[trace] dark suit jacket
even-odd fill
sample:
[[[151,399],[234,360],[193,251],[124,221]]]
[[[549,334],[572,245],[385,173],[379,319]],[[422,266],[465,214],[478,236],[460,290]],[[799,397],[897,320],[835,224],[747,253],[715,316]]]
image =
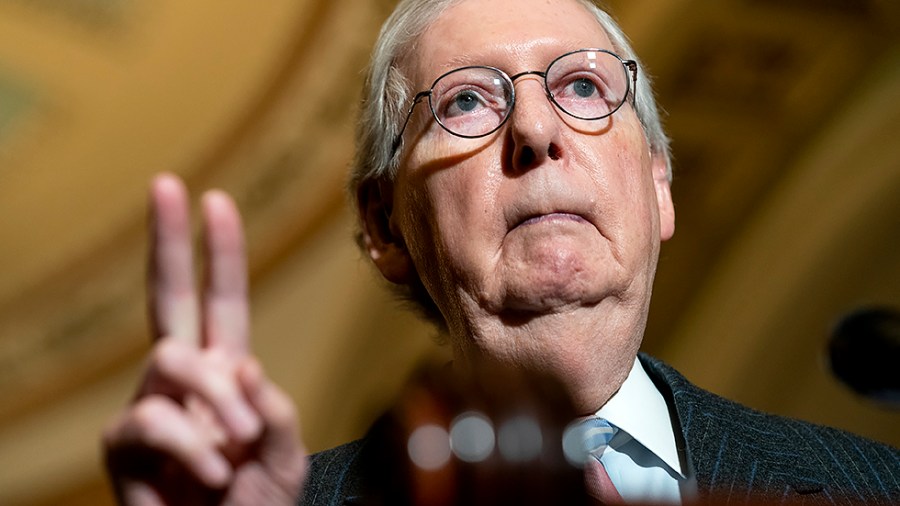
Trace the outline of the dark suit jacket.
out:
[[[676,437],[681,436],[679,444],[686,446],[686,464],[692,470],[701,497],[714,499],[716,503],[740,503],[751,497],[773,502],[785,501],[794,504],[900,504],[900,450],[849,433],[796,420],[761,413],[722,398],[694,386],[676,371],[656,359],[642,354],[639,359],[677,416]],[[361,494],[359,455],[365,441],[359,440],[312,456],[309,476],[301,505],[316,506],[352,504]]]

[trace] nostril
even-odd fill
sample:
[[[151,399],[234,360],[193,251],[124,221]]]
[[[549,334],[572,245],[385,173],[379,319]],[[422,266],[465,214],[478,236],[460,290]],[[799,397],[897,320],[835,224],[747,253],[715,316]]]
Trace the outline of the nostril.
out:
[[[548,157],[555,161],[560,159],[562,155],[561,150],[555,143],[551,143],[548,149]]]
[[[527,146],[523,146],[518,154],[518,166],[522,168],[526,168],[531,166],[535,162],[536,156],[535,152],[531,147]]]

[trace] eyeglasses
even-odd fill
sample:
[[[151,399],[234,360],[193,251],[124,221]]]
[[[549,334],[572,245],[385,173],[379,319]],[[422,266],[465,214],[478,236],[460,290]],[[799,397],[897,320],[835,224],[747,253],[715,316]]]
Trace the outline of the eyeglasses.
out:
[[[632,60],[624,60],[610,51],[599,49],[582,49],[566,53],[552,61],[545,71],[526,71],[510,76],[498,68],[487,66],[469,66],[449,71],[436,79],[430,89],[416,93],[402,127],[392,146],[392,154],[396,153],[415,106],[427,97],[433,116],[440,126],[453,135],[464,138],[479,138],[495,132],[507,121],[515,105],[515,80],[527,75],[536,75],[543,78],[545,91],[549,100],[560,110],[568,115],[581,120],[598,120],[612,115],[624,104],[637,79],[637,63]]]

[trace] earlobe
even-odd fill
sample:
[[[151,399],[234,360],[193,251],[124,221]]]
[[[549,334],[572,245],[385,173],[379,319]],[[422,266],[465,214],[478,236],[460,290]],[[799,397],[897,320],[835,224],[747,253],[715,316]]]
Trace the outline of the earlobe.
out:
[[[660,240],[665,241],[669,239],[674,235],[675,225],[675,217],[674,206],[671,193],[671,187],[668,175],[668,165],[665,157],[657,154],[653,154],[651,163],[659,213],[660,233]]]
[[[388,183],[383,183],[373,180],[369,180],[362,183],[357,191],[357,204],[361,228],[361,240],[363,248],[386,279],[396,284],[409,284],[413,272],[412,263],[402,237],[391,225],[390,221],[392,213],[392,186]]]

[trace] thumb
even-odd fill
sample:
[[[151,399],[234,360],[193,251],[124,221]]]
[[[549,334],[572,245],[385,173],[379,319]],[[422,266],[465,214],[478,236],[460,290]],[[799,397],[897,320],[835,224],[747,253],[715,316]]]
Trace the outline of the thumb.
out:
[[[257,445],[257,459],[273,480],[289,491],[299,492],[305,478],[307,466],[306,451],[299,437],[296,409],[292,400],[288,395],[266,377],[258,361],[251,357],[243,361],[238,371],[239,381],[249,402],[258,412],[263,424],[263,430]]]

